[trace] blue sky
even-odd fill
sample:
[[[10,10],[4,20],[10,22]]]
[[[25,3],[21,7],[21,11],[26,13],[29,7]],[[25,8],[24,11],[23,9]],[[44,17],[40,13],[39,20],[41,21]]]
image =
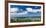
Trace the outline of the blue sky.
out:
[[[30,6],[18,5],[11,5],[11,8],[18,8],[22,9],[29,8],[36,9],[40,9],[42,7],[40,6]]]
[[[23,6],[23,5],[11,5],[10,7],[11,7],[12,11],[15,11],[16,9],[15,8],[18,8],[18,10],[21,10],[22,9],[23,10],[21,13],[11,13],[11,16],[22,17],[22,14],[24,18],[25,16],[40,16],[41,15],[40,9],[41,9],[41,6]],[[28,8],[28,9],[25,8]],[[24,11],[26,11],[24,12]],[[31,9],[30,9],[31,8]],[[28,9],[29,9],[29,10]],[[39,11],[38,11],[39,10]]]

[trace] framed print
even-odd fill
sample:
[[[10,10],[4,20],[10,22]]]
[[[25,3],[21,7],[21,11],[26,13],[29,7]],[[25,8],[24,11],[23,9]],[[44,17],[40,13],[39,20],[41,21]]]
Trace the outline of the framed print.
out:
[[[8,21],[7,19],[8,23],[8,26],[16,26],[14,27],[21,26],[33,26],[40,25],[44,25],[44,3],[31,2],[22,2],[16,1],[12,2],[14,1],[10,1],[8,2],[7,3],[7,17]]]

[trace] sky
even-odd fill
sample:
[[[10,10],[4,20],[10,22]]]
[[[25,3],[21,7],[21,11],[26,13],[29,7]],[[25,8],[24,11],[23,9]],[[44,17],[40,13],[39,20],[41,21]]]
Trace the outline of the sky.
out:
[[[12,8],[9,10],[12,10],[10,11],[14,13],[12,13],[11,14],[11,16],[21,17],[32,16],[40,16],[41,14],[41,6],[27,6],[19,5],[21,6],[17,5],[13,5],[9,6]],[[18,10],[18,14],[17,12]]]
[[[22,9],[29,8],[36,9],[40,9],[42,7],[40,6],[30,6],[18,5],[11,5],[11,8],[18,8]]]
[[[34,11],[34,12],[40,11],[41,8],[41,6],[24,6],[24,5],[12,5],[10,6],[12,11],[18,11],[18,10],[21,10],[21,11],[29,11],[29,12],[33,12]],[[32,10],[33,10],[33,11]]]

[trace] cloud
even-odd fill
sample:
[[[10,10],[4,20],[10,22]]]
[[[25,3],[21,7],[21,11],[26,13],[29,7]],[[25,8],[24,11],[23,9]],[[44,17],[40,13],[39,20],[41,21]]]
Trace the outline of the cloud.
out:
[[[18,11],[18,8],[12,8],[11,7],[10,12],[14,12]]]
[[[27,13],[27,11],[20,13],[13,13],[9,14],[12,16],[10,17],[18,17],[25,16]]]
[[[17,15],[22,15],[27,14],[27,11],[25,11],[21,13],[17,13]]]
[[[40,12],[42,10],[36,9],[38,10],[34,10],[31,12]]]
[[[25,9],[29,12],[32,12],[32,8],[27,8]]]
[[[38,9],[27,8],[25,9],[29,12],[38,12],[39,11],[40,12],[42,10]]]

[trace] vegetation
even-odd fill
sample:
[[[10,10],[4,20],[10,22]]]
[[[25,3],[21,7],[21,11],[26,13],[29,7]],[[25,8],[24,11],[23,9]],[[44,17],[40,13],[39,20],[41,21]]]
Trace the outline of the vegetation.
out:
[[[11,23],[16,22],[36,22],[40,21],[41,18],[39,17],[33,17],[35,18],[27,17],[14,17],[14,19],[11,19]]]

